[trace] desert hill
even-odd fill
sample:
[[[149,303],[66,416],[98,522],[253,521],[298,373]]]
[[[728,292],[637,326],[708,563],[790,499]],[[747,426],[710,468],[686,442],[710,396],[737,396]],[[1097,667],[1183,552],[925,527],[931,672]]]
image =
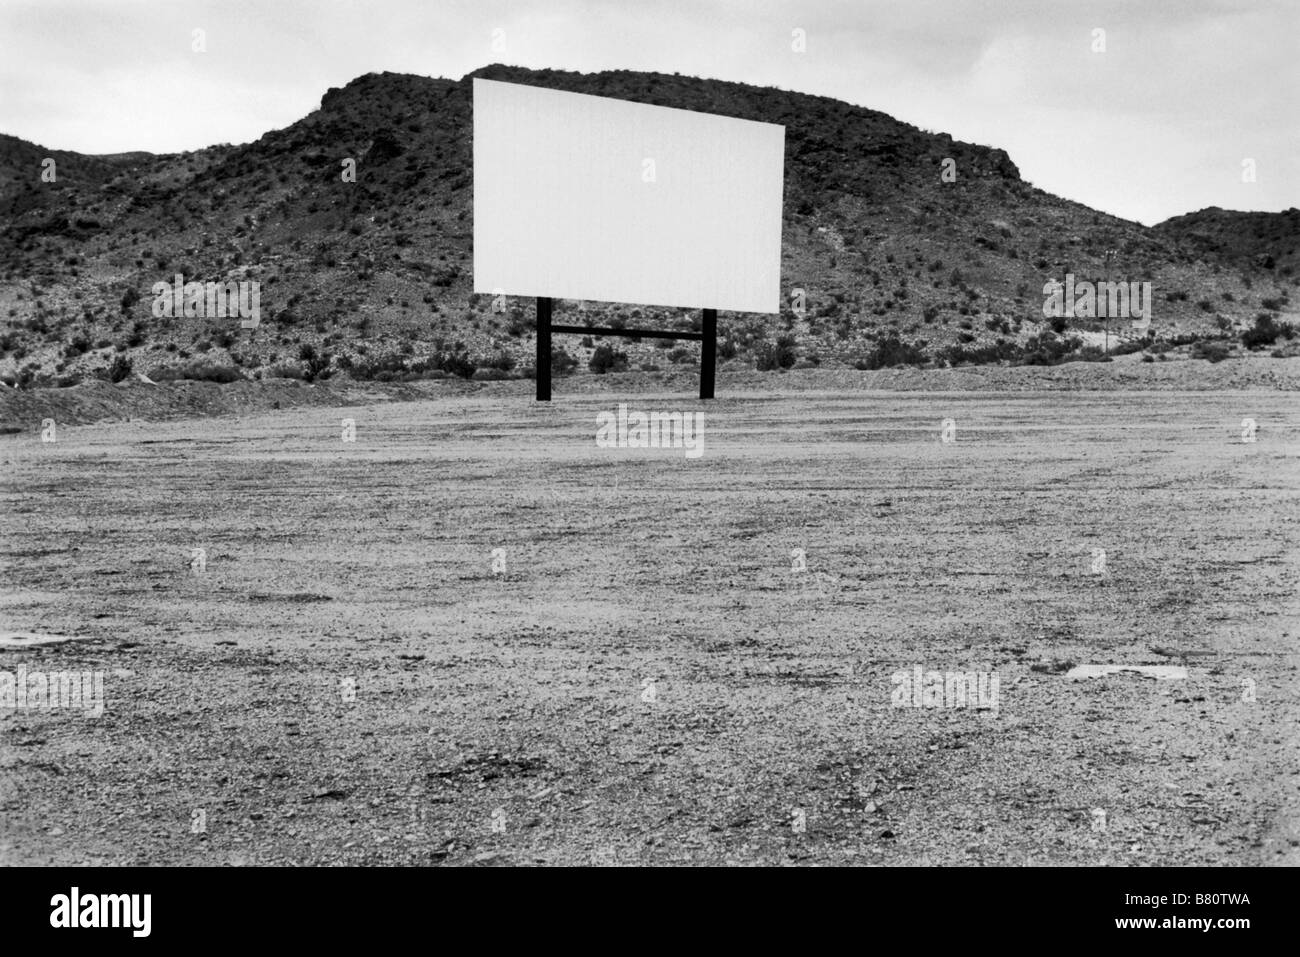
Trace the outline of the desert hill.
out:
[[[319,110],[252,143],[171,155],[90,156],[50,149],[0,135],[0,374],[25,384],[68,383],[87,375],[213,376],[334,375],[387,379],[456,374],[515,375],[532,362],[532,301],[512,300],[504,314],[472,291],[471,76],[479,76],[783,124],[787,127],[783,288],[806,290],[806,310],[786,305],[780,317],[721,314],[721,361],[740,366],[950,364],[1095,358],[1096,321],[1070,320],[1051,330],[1042,313],[1044,283],[1067,275],[1153,283],[1152,339],[1123,348],[1242,350],[1239,334],[1264,314],[1281,329],[1294,313],[1296,210],[1275,214],[1204,211],[1148,228],[1046,193],[1023,180],[1007,153],[918,129],[876,111],[817,96],[692,77],[620,71],[584,74],[494,65],[458,80],[375,73],[324,93]],[[242,331],[237,319],[164,319],[153,316],[151,286],[179,273],[188,281],[257,280],[261,285],[261,325]],[[689,328],[698,316],[681,311],[586,302],[581,317],[595,323]],[[634,368],[697,362],[695,343],[616,340]],[[584,370],[599,343],[563,335],[555,340]],[[1300,345],[1279,335],[1259,346],[1265,355]],[[560,303],[556,321],[572,321],[580,304]],[[956,182],[941,181],[944,159],[955,160]],[[342,181],[347,159],[356,160],[356,182]],[[55,181],[41,180],[46,158],[54,159]]]

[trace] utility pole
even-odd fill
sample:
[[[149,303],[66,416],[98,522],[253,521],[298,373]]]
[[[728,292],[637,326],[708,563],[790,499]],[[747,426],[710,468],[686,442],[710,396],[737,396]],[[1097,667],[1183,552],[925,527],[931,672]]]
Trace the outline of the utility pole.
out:
[[[1108,285],[1113,281],[1112,272],[1112,266],[1117,251],[1113,249],[1107,249],[1104,255],[1105,278]],[[1108,343],[1109,321],[1110,317],[1108,313],[1103,319],[1104,339],[1103,355],[1108,354]],[[1110,296],[1107,301],[1109,304]]]

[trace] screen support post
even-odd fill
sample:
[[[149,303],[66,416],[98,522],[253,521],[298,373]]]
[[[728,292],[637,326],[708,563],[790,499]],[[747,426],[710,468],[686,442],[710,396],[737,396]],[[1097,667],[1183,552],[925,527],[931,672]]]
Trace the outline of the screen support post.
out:
[[[717,345],[717,309],[703,309],[702,331],[654,330],[581,326],[552,323],[553,298],[537,296],[536,343],[536,359],[535,372],[537,401],[551,401],[551,345],[553,333],[634,338],[641,337],[674,340],[699,340],[701,344],[700,396],[701,400],[714,398]]]
[[[714,395],[717,342],[717,309],[704,308],[703,313],[701,353],[700,400],[713,399]]]
[[[548,297],[536,297],[536,359],[535,372],[537,401],[551,401],[551,331],[552,299]]]

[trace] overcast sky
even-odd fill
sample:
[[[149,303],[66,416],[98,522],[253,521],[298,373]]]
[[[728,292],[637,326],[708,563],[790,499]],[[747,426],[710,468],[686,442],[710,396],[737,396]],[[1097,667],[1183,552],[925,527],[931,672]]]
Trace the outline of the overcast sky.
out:
[[[756,0],[374,0],[0,0],[0,130],[51,148],[96,153],[142,150],[169,152],[251,141],[316,109],[324,91],[368,72],[389,71],[457,78],[492,61],[589,72],[610,69],[675,72],[820,94],[877,109],[920,127],[1007,150],[1025,178],[1043,189],[1145,224],[1206,206],[1275,211],[1300,204],[1300,0],[823,0],[803,3]],[[792,50],[793,30],[806,31],[806,53]],[[1255,161],[1256,183],[1242,182],[1242,162]],[[203,29],[206,53],[192,50],[195,29]],[[1105,52],[1094,52],[1096,29],[1104,30]]]

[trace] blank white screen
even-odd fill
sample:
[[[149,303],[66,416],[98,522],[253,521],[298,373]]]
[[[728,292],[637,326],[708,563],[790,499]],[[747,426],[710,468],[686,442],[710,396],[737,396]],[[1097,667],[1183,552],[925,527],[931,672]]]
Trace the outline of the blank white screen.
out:
[[[481,293],[597,300],[758,313],[779,312],[784,140],[783,126],[474,78],[474,290]],[[654,161],[654,182],[645,181],[645,160]]]

